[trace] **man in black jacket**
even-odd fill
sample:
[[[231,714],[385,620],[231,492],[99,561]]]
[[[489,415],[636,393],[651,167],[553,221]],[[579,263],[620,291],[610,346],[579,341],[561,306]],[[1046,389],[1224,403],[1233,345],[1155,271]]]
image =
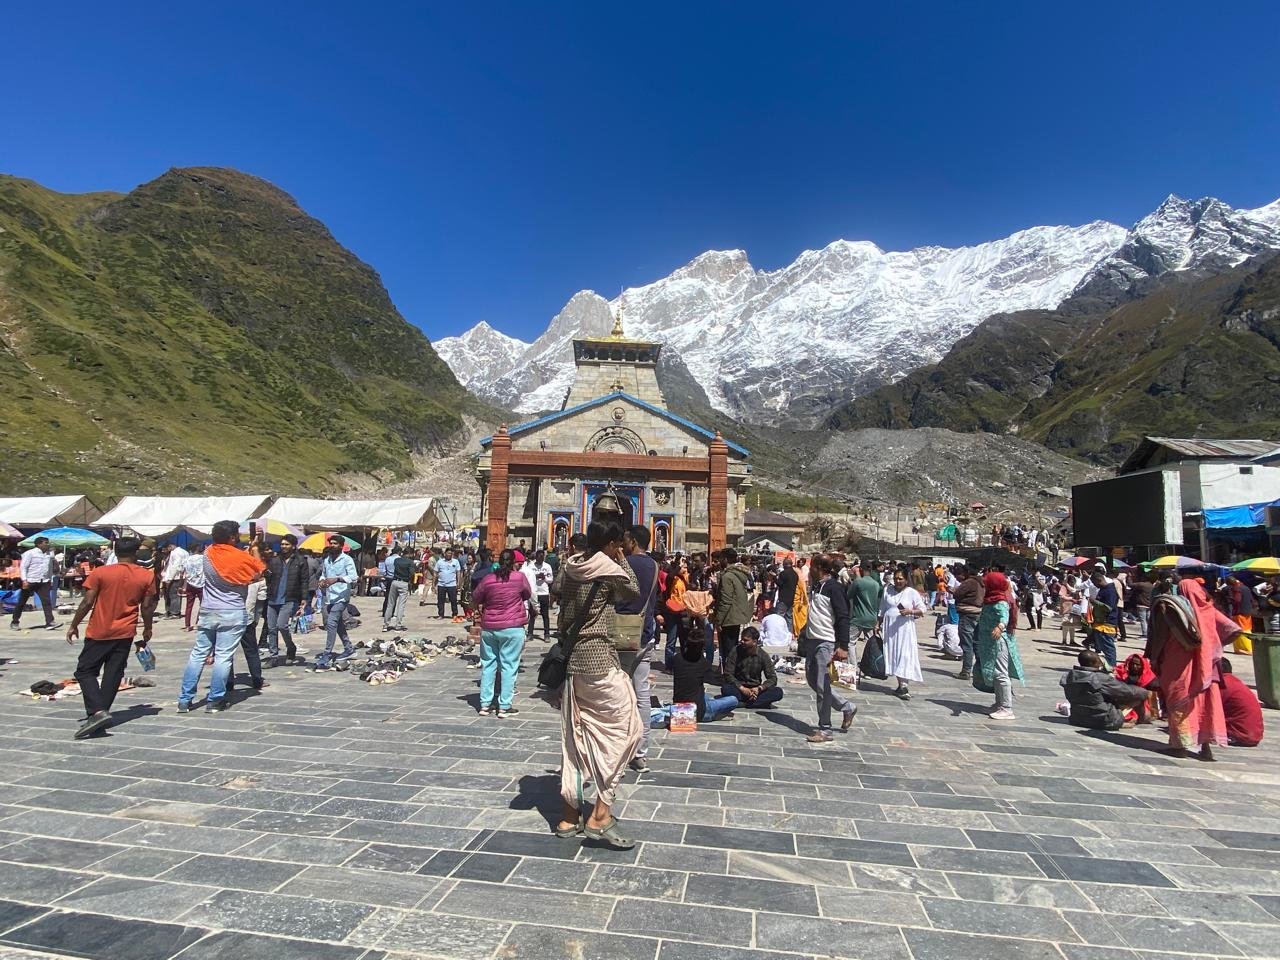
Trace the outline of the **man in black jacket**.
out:
[[[741,706],[749,708],[762,708],[770,706],[783,698],[783,690],[778,686],[776,673],[771,656],[763,651],[759,645],[759,630],[751,625],[743,628],[738,642],[729,654],[728,659],[722,666],[724,677],[721,695],[737,697]]]
[[[779,613],[794,632],[793,609],[798,582],[798,575],[793,566],[793,561],[789,556],[783,559],[783,566],[777,577],[777,594],[774,612]]]
[[[1091,729],[1114,730],[1133,725],[1133,721],[1126,721],[1124,715],[1126,710],[1135,708],[1146,700],[1148,695],[1146,688],[1120,681],[1106,668],[1101,657],[1092,650],[1084,650],[1078,656],[1078,665],[1067,672],[1060,680],[1070,706],[1069,720],[1073,724]]]
[[[806,738],[809,743],[826,743],[832,740],[832,707],[840,709],[843,715],[842,732],[850,729],[857,707],[834,691],[830,677],[830,667],[833,661],[848,660],[850,641],[850,621],[848,603],[843,587],[833,575],[833,560],[825,555],[814,558],[814,575],[819,579],[809,599],[808,620],[804,629],[806,637],[802,648],[806,653],[806,677],[816,696],[818,728]]]
[[[289,663],[301,662],[289,628],[290,620],[301,613],[303,605],[314,589],[308,560],[296,552],[297,540],[291,533],[281,538],[280,551],[268,561],[266,574],[267,588],[267,606],[266,610],[267,638],[270,665],[279,666]],[[285,640],[286,657],[279,656],[279,636]]]

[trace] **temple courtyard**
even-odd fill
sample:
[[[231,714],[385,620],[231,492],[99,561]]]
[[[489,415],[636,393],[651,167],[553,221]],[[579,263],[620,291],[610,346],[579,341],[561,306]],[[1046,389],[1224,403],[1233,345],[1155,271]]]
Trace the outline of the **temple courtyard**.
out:
[[[464,659],[441,657],[389,685],[372,686],[349,674],[275,668],[260,695],[239,688],[231,711],[178,716],[174,696],[191,637],[168,620],[157,629],[157,686],[120,693],[113,712],[124,722],[92,741],[72,742],[80,700],[35,701],[18,696],[34,682],[69,677],[75,657],[59,632],[5,632],[0,655],[19,659],[0,670],[0,957],[81,957],[117,960],[357,960],[568,958],[575,960],[758,960],[830,957],[881,960],[1110,960],[1183,956],[1280,957],[1280,770],[1274,731],[1259,749],[1221,749],[1218,764],[1165,757],[1160,725],[1103,735],[1074,729],[1054,712],[1060,672],[1072,660],[1051,631],[1019,634],[1029,676],[1011,723],[987,720],[988,697],[953,677],[956,667],[923,650],[926,681],[903,703],[874,681],[859,691],[857,724],[828,747],[803,742],[814,712],[807,688],[783,679],[785,698],[774,711],[745,712],[687,735],[653,731],[650,773],[628,776],[619,813],[639,846],[622,854],[549,835],[558,803],[559,715],[529,695],[541,640],[527,645],[515,718],[477,718],[477,671]],[[411,635],[440,638],[465,632],[411,603]],[[1236,672],[1251,683],[1249,659],[1235,656]],[[299,639],[314,654],[323,638],[314,632]],[[669,696],[669,679],[658,674],[658,695]]]

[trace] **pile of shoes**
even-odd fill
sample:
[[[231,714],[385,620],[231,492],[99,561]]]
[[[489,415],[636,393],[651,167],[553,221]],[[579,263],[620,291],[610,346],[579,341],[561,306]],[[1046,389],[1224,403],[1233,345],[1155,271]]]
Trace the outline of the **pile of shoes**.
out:
[[[333,664],[333,669],[350,671],[364,681],[374,685],[397,682],[406,672],[432,662],[439,656],[460,657],[474,655],[475,644],[468,639],[449,636],[440,641],[398,634],[386,639],[358,640],[354,646],[365,653],[364,659],[339,660]]]

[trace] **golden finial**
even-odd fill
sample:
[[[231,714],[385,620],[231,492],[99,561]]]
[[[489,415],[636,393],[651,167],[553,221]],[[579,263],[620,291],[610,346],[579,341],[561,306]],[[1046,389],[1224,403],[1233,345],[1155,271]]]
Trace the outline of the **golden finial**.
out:
[[[617,313],[610,336],[613,339],[625,339],[623,327],[623,303],[620,294],[618,304]]]

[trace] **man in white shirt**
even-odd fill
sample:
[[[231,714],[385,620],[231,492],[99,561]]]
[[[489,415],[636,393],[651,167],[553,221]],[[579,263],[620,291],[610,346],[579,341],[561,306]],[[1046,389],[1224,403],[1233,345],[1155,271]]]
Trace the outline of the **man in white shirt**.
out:
[[[184,564],[189,556],[189,552],[175,544],[168,545],[161,577],[162,589],[165,605],[165,619],[177,619],[182,617],[182,600],[185,576]]]
[[[792,638],[792,632],[785,619],[779,613],[768,613],[761,622],[760,635],[760,644],[767,652],[787,655],[790,651],[790,645]]]
[[[52,553],[53,547],[45,536],[34,540],[34,546],[23,553],[20,563],[21,592],[11,622],[11,629],[19,629],[21,616],[27,602],[33,595],[38,598],[45,617],[45,629],[56,629],[53,610],[52,585],[55,569],[55,561]]]
[[[549,640],[550,585],[554,577],[554,571],[546,561],[546,551],[540,548],[535,554],[533,560],[525,563],[521,571],[529,581],[532,593],[530,604],[530,615],[526,635],[531,639],[534,631],[537,617],[540,611],[543,625],[544,640]]]

